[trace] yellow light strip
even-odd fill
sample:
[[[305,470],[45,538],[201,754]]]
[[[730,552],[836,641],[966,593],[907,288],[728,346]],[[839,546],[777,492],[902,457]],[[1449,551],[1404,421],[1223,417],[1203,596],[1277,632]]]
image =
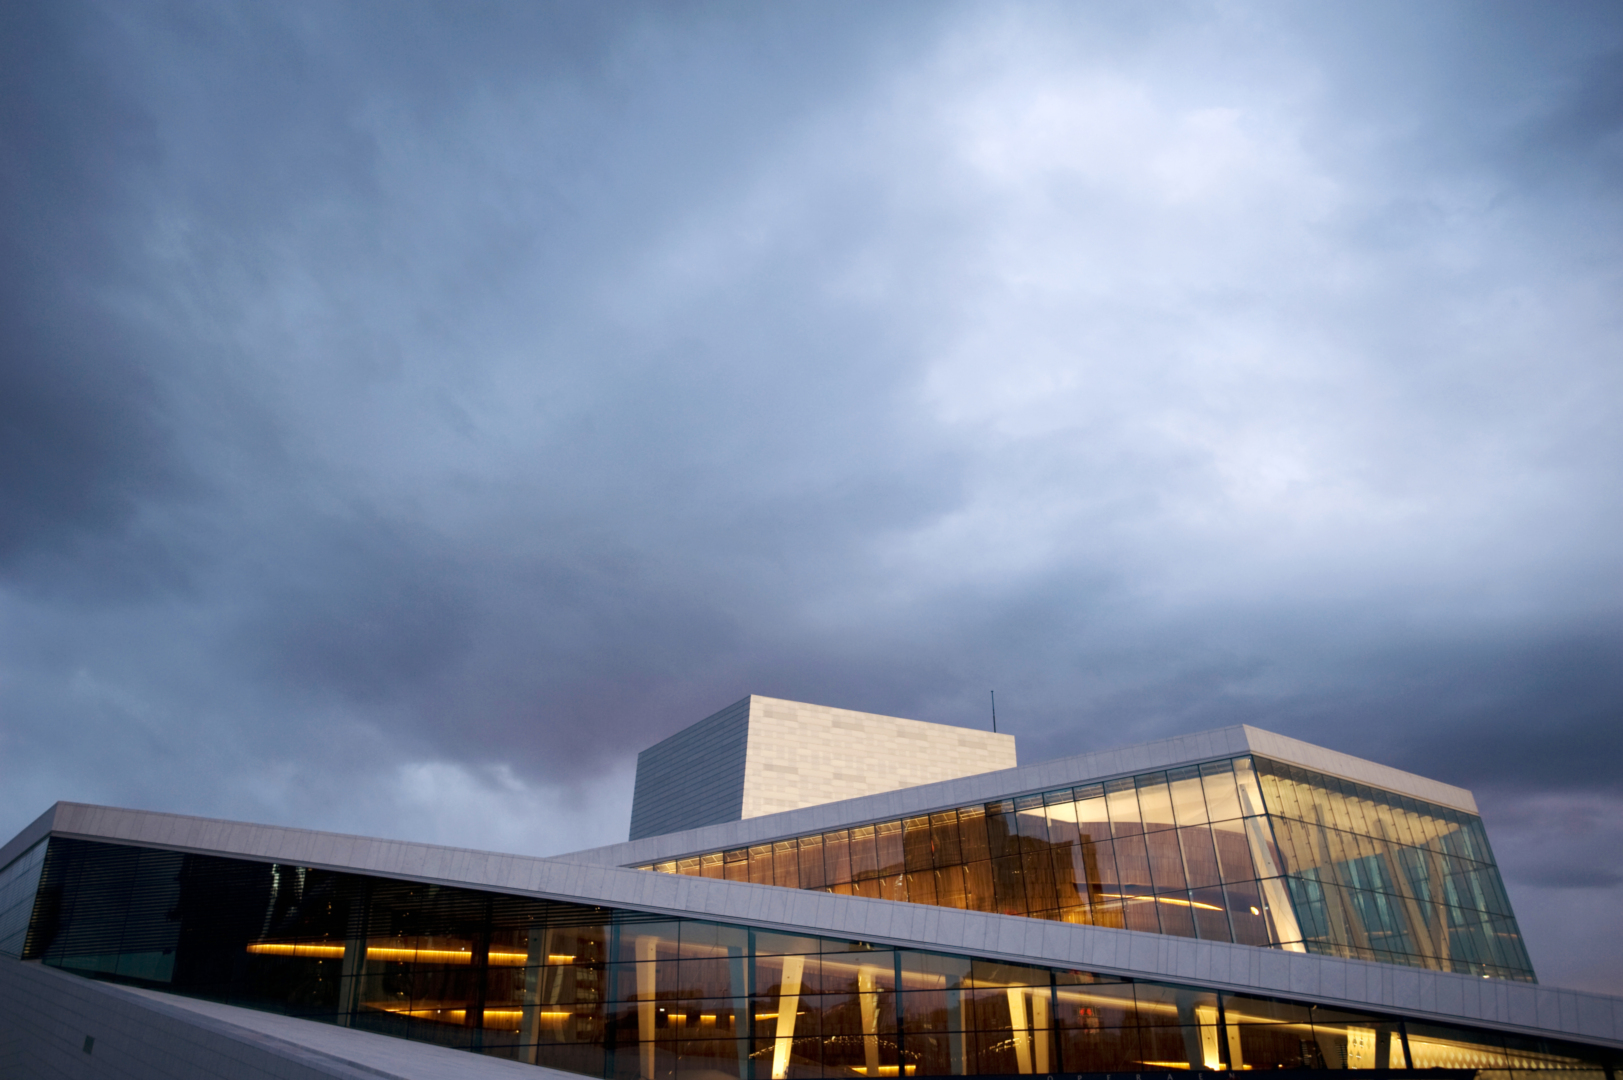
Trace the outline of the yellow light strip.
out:
[[[1100,897],[1108,899],[1119,899],[1133,901],[1150,901],[1214,911],[1224,911],[1222,907],[1200,902],[1196,902],[1169,897],[1156,897],[1133,894],[1123,894],[1097,893]]]
[[[454,1024],[465,1024],[467,1016],[467,1008],[443,1008],[378,1005],[373,1007],[392,1014],[417,1018],[437,1019]],[[484,1010],[484,1027],[516,1025],[522,1020],[522,1009],[488,1008]],[[550,1014],[543,1012],[541,1017],[545,1018]],[[563,1013],[556,1015],[567,1016],[571,1014]]]
[[[368,960],[433,962],[457,964],[472,964],[474,954],[465,950],[433,949],[418,949],[409,947],[369,946],[367,952]]]
[[[460,1009],[391,1007],[383,1006],[383,1010],[394,1014],[415,1017],[440,1018],[455,1023],[464,1023],[466,1016],[466,1009]]]
[[[426,962],[460,964],[472,964],[475,954],[467,950],[439,949],[425,949],[395,946],[367,946],[366,956],[367,960],[406,962]],[[250,954],[328,958],[342,958],[345,954],[345,945],[337,944],[260,942],[247,945],[247,950]],[[524,966],[528,959],[527,953],[495,950],[488,952],[488,962],[495,966]],[[565,962],[574,958],[549,954],[549,960],[554,963]]]
[[[327,958],[343,958],[345,951],[344,945],[279,943],[255,943],[247,946],[247,951],[252,954],[266,955],[299,956]]]

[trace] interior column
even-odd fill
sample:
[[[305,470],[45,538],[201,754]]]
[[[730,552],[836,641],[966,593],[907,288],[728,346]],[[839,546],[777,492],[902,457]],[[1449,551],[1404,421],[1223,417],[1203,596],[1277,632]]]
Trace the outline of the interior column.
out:
[[[805,958],[797,955],[783,957],[783,970],[777,1009],[775,1042],[772,1071],[772,1080],[782,1080],[786,1077],[790,1059]]]
[[[640,1077],[644,1080],[654,1080],[656,1001],[656,972],[655,961],[657,954],[658,936],[649,934],[636,936],[635,950],[637,973],[638,1034],[640,1057]]]

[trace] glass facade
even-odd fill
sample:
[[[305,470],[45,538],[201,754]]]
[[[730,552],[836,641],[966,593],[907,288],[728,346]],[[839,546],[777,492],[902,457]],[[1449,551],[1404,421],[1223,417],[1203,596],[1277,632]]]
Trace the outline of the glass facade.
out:
[[[0,956],[19,957],[22,951],[46,851],[45,841],[41,841],[10,862],[0,873]]]
[[[1379,961],[1531,981],[1534,975],[1478,817],[1251,756],[1241,757],[644,865],[641,869],[953,907]]]
[[[23,956],[86,975],[320,1020],[616,1080],[672,1080],[1033,1075],[1174,1070],[1449,1068],[1512,1071],[1551,1070],[1603,1080],[1618,1063],[1590,1048],[1162,983],[572,904],[304,868],[53,837],[43,859]]]
[[[1303,940],[1310,952],[1532,981],[1533,970],[1479,817],[1287,765],[1256,759],[1257,773]]]

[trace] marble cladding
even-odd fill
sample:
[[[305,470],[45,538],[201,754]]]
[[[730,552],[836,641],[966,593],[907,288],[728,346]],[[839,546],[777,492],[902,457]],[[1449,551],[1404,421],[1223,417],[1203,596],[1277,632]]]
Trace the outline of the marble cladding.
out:
[[[1016,766],[1015,739],[1009,735],[751,695],[741,817],[745,819]]]
[[[1017,761],[1013,736],[752,695],[675,734],[639,754],[630,835],[633,840],[870,795],[1015,766]]]

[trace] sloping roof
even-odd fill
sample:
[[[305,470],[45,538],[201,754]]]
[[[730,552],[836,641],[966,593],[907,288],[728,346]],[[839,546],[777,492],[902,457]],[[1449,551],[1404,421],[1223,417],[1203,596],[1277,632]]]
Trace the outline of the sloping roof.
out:
[[[5,848],[19,852],[47,834],[260,861],[270,861],[573,902],[716,920],[1033,964],[1172,981],[1358,1009],[1366,1009],[1623,1048],[1623,999],[1532,984],[1067,923],[634,870],[564,858],[536,858],[405,842],[61,802]]]

